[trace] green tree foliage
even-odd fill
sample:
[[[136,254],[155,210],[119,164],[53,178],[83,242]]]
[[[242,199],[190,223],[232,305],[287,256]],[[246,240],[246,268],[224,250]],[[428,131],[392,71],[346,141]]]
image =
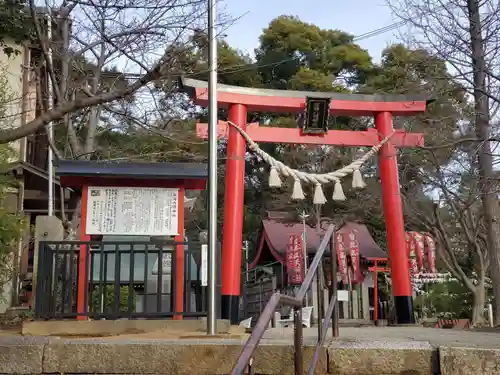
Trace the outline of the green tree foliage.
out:
[[[104,314],[108,314],[116,312],[125,313],[129,311],[128,305],[129,293],[129,286],[121,286],[119,290],[119,306],[116,306],[116,300],[115,285],[105,285],[103,289],[103,293],[101,296],[99,286],[97,286],[92,290],[91,305],[90,307],[91,311],[98,314],[102,311]],[[132,288],[131,298],[132,296],[132,312],[135,312],[136,302],[136,293]]]
[[[471,319],[473,315],[472,309],[473,303],[473,294],[460,282],[455,280],[452,280],[441,283],[428,284],[424,289],[423,293],[415,298],[415,310],[423,312],[427,316],[446,319]],[[487,289],[488,303],[491,299],[491,284]]]
[[[396,119],[396,126],[402,126],[408,131],[424,133],[426,146],[430,147],[440,145],[449,141],[460,120],[466,118],[470,110],[467,101],[464,88],[454,80],[452,74],[447,70],[446,62],[427,51],[422,49],[411,50],[400,44],[396,44],[384,50],[382,54],[382,62],[368,78],[361,91],[368,93],[382,93],[416,95],[421,94],[432,100],[426,112],[417,116]],[[429,160],[430,155],[428,151],[416,152],[415,148],[405,154],[413,156],[415,161],[421,166],[433,169],[437,158],[440,164],[446,164],[451,157],[449,148],[437,148],[432,161]],[[405,156],[404,163],[411,161]]]
[[[170,46],[168,52],[170,56],[175,56],[176,63],[171,74],[171,78],[176,80],[180,74],[203,80],[208,80],[209,73],[208,58],[208,38],[205,32],[199,31],[195,31],[187,43],[180,43]],[[224,84],[237,85],[251,87],[258,87],[260,84],[260,77],[257,73],[257,68],[252,67],[253,62],[251,57],[233,48],[225,40],[218,40],[218,82]],[[157,87],[168,93],[171,89],[174,83],[170,78],[157,83]]]
[[[325,89],[325,80],[330,79],[330,86],[326,86],[328,92],[335,89],[334,80],[341,77],[351,84],[359,83],[363,74],[372,68],[372,62],[368,52],[353,42],[353,36],[339,30],[324,30],[314,25],[301,21],[297,17],[281,16],[272,21],[260,37],[260,45],[256,52],[256,59],[259,66],[259,73],[267,87],[285,89],[300,82],[300,77],[307,77],[308,83],[304,88],[316,91]]]

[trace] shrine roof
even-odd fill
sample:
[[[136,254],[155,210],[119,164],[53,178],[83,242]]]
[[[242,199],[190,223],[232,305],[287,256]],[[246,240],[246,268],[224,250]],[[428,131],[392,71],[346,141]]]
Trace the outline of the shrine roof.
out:
[[[297,235],[301,236],[304,228],[302,222],[284,222],[279,219],[266,219],[262,220],[263,226],[261,236],[264,236],[264,240],[270,252],[275,259],[281,262],[284,261],[286,250],[289,240],[289,235]],[[366,226],[362,224],[353,222],[345,222],[337,232],[347,234],[352,230],[356,230],[359,243],[360,255],[366,259],[380,259],[387,258],[387,254],[377,245]],[[306,224],[307,252],[313,255],[319,246],[321,239],[315,228]],[[250,266],[251,268],[257,265],[262,255],[263,247],[260,245],[257,255]],[[326,231],[326,227],[331,223],[323,222],[322,234]]]
[[[208,168],[206,163],[180,163],[166,162],[152,163],[130,162],[102,161],[70,160],[56,160],[54,164],[57,176],[76,177],[102,177],[123,178],[165,180],[186,180],[191,179],[206,180],[208,177]]]

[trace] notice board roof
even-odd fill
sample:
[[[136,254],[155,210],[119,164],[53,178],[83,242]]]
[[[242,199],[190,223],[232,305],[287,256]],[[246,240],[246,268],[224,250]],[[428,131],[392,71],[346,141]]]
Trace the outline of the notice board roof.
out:
[[[200,182],[204,185],[208,177],[208,168],[206,163],[181,163],[165,162],[153,163],[105,161],[69,160],[56,160],[54,164],[56,175],[60,178],[63,185],[68,186],[80,186],[92,184],[99,185],[137,186],[146,187],[146,186],[157,187],[164,186],[164,182],[169,181],[174,183],[179,186],[184,185],[189,189],[201,189]],[[194,184],[198,187],[190,186]]]

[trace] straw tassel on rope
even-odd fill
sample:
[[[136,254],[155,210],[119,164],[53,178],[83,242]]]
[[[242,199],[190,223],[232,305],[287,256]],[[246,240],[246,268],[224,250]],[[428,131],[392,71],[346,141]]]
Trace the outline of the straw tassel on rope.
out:
[[[322,187],[320,183],[316,183],[313,201],[313,204],[317,204],[321,205],[326,203],[326,201],[327,201],[323,191]]]
[[[363,180],[362,175],[359,169],[355,169],[353,172],[352,181],[352,187],[355,188],[362,188],[366,187],[366,183]]]
[[[342,184],[341,186],[341,182],[339,179],[335,181],[334,190],[332,198],[335,201],[345,201],[346,199],[346,197],[343,191]]]
[[[293,200],[301,200],[305,199],[305,196],[303,191],[302,188],[300,180],[298,178],[294,178],[294,183],[292,197]]]
[[[271,166],[269,180],[269,186],[272,188],[279,188],[283,185],[282,184],[279,173],[276,167],[277,166]]]

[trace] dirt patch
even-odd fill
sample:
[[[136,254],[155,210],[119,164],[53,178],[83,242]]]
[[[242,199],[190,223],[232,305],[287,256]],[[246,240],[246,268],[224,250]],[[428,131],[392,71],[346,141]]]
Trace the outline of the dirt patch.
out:
[[[23,321],[27,320],[31,320],[31,318],[27,319],[24,319],[21,317],[8,318],[5,314],[0,317],[0,331],[10,332],[12,334],[19,334],[23,331],[22,330]]]
[[[92,334],[91,333],[87,334],[83,333],[73,334],[66,334],[62,335],[58,334],[52,336],[71,338],[89,338],[96,337],[100,338],[105,337],[111,337],[123,335],[134,335],[147,333],[143,330],[135,329],[131,328],[126,330],[122,334],[116,333],[117,334],[112,333]]]
[[[9,317],[5,314],[0,315],[0,336],[17,335],[22,335],[22,330],[23,322],[32,320],[29,317],[24,318],[20,316],[13,317]]]
[[[98,334],[75,334],[55,335],[56,337],[63,338],[79,339],[100,338],[105,338],[111,340],[116,340],[127,339],[132,340],[139,339],[204,339],[234,339],[245,340],[250,336],[244,330],[239,327],[231,327],[228,333],[212,335],[208,335],[202,331],[197,331],[187,332],[183,330],[168,329],[146,332],[139,329],[128,329],[122,333],[112,334],[108,333]]]
[[[19,330],[8,330],[0,329],[0,336],[22,336],[21,331]]]
[[[111,336],[108,336],[110,340],[117,339],[211,339],[215,338],[222,339],[239,339],[246,340],[249,336],[248,334],[240,333],[239,332],[224,334],[219,334],[210,336],[202,332],[191,332],[168,330],[163,331],[159,331],[140,333],[128,333]]]

